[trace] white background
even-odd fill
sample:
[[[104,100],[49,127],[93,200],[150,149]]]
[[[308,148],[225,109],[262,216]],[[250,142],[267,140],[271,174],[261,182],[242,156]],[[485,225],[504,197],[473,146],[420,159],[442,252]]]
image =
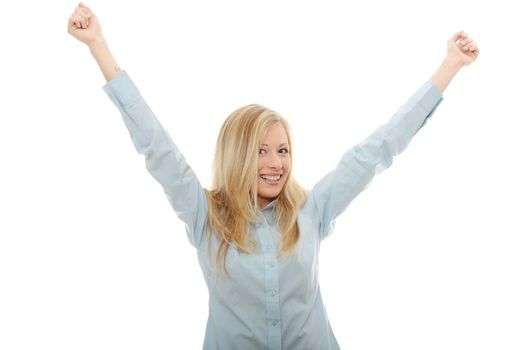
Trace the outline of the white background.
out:
[[[386,1],[362,2],[334,1],[86,1],[98,16],[109,46],[121,68],[127,71],[206,187],[211,184],[211,165],[216,139],[223,120],[236,108],[249,103],[261,103],[281,113],[291,123],[296,149],[294,175],[306,189],[335,167],[343,153],[383,124],[435,70],[446,55],[446,40],[461,29],[475,39],[482,51],[477,61],[460,72],[444,93],[445,99],[405,151],[356,198],[338,220],[335,231],[321,246],[320,267],[321,288],[331,324],[342,349],[525,349],[525,225],[522,219],[525,195],[523,85],[524,72],[523,17],[515,2],[501,1],[492,6],[473,1]],[[1,102],[0,147],[0,349],[202,349],[209,299],[195,253],[159,184],[147,173],[142,156],[137,154],[118,111],[101,88],[106,83],[87,47],[67,33],[67,20],[78,3],[73,1],[2,2],[0,73]]]

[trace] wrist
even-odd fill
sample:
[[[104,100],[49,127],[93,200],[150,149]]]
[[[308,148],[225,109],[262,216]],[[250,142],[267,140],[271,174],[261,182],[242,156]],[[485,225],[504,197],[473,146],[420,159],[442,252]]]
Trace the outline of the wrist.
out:
[[[100,36],[101,37],[97,37],[88,43],[87,44],[88,48],[92,51],[102,47],[107,47],[107,43],[104,37]]]
[[[452,70],[457,72],[458,71],[464,66],[464,62],[458,57],[453,55],[447,55],[441,64]]]
[[[453,56],[447,55],[431,78],[430,81],[442,92],[444,91],[454,77],[464,65],[462,61]]]

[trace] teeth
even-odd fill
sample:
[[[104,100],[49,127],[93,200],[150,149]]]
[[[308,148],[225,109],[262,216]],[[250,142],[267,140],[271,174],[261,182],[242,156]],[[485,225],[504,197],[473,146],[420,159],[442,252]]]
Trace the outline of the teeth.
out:
[[[272,181],[278,181],[281,177],[281,175],[276,175],[278,176],[261,176],[261,178],[265,179],[263,180]]]

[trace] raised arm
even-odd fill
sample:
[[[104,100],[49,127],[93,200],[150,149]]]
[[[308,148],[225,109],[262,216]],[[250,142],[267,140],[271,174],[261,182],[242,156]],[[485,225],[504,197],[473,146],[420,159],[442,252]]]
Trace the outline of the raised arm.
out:
[[[206,196],[197,177],[178,148],[173,142],[169,134],[160,123],[127,73],[119,68],[111,54],[101,34],[100,27],[95,15],[81,3],[70,19],[68,31],[75,37],[89,46],[107,81],[103,89],[119,110],[130,135],[137,152],[144,156],[147,170],[161,185],[176,214],[185,224],[186,231],[189,241],[195,248],[199,248],[203,237],[208,208]]]
[[[314,200],[320,222],[321,239],[328,237],[333,230],[336,217],[343,212],[352,200],[368,186],[374,176],[389,168],[393,162],[393,158],[404,151],[414,136],[425,124],[442,100],[442,93],[460,68],[474,61],[479,53],[479,49],[471,39],[467,40],[467,35],[459,31],[448,42],[448,54],[429,81],[425,81],[422,85],[397,111],[386,124],[379,127],[370,135],[345,153],[336,168],[316,183],[310,194]]]

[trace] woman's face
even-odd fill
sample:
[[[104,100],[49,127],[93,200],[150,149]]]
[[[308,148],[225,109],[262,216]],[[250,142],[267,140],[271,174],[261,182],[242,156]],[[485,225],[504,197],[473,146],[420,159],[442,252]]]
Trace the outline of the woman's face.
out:
[[[268,131],[263,140],[259,150],[258,163],[258,180],[257,184],[258,202],[258,207],[262,209],[269,203],[279,195],[285,183],[289,172],[290,160],[288,138],[282,123],[275,123]]]

